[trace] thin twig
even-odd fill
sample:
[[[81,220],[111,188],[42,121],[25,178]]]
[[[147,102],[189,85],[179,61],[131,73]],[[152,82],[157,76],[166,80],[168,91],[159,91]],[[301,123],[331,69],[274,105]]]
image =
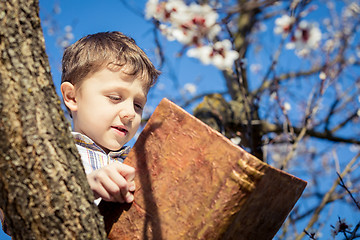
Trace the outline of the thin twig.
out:
[[[360,210],[360,205],[359,203],[355,198],[352,193],[345,184],[342,178],[338,172],[337,173],[337,174],[339,178],[340,182],[339,185],[345,189],[348,193],[351,198],[354,202],[358,209]]]
[[[315,235],[317,234],[313,233],[310,233],[305,230],[304,231],[304,232],[308,237],[309,235],[310,239],[316,240]]]

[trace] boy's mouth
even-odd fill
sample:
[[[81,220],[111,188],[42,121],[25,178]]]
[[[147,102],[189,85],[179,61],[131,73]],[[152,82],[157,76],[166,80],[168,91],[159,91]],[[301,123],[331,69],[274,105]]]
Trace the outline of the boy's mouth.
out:
[[[119,132],[123,133],[125,136],[128,132],[128,130],[123,126],[112,126],[112,128]]]

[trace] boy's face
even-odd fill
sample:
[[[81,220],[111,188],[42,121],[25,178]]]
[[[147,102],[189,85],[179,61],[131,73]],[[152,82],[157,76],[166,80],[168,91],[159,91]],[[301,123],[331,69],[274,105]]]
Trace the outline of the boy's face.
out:
[[[143,89],[142,80],[137,77],[128,75],[121,71],[112,71],[106,68],[89,77],[83,81],[78,89],[75,88],[75,95],[74,108],[71,109],[74,123],[74,131],[82,133],[90,138],[106,152],[111,151],[118,150],[132,138],[133,138],[139,127],[142,115],[142,111],[146,102],[146,93]]]

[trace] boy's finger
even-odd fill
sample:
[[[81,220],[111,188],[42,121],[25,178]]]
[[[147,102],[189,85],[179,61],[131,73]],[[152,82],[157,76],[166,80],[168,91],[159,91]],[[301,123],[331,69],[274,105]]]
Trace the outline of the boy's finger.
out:
[[[128,189],[128,187],[124,188],[120,188],[121,193],[122,197],[124,200],[125,201],[127,202],[127,198],[130,196],[127,194],[131,194]]]
[[[131,181],[130,183],[129,181],[128,188],[130,192],[134,192],[136,190],[136,186],[134,181]]]
[[[109,193],[112,197],[116,199],[116,201],[123,203],[125,200],[126,193],[129,191],[128,188],[128,183],[124,177],[117,172],[116,171],[109,174],[109,181],[107,184],[106,188]]]
[[[133,194],[129,192],[127,192],[126,196],[124,198],[125,202],[129,203],[133,202],[134,198]]]
[[[116,164],[116,170],[128,181],[132,181],[134,179],[135,175],[135,168],[132,167],[128,165],[121,163],[116,162],[119,164]]]
[[[100,197],[104,200],[107,201],[113,201],[113,198],[111,196],[102,185],[101,187],[97,188],[96,191],[96,195]]]

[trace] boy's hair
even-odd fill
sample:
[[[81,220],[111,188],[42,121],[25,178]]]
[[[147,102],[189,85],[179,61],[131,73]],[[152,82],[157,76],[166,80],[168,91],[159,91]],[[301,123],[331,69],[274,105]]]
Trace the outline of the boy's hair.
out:
[[[64,50],[62,62],[62,78],[61,82],[69,82],[74,85],[79,84],[87,77],[107,67],[114,70],[125,66],[124,73],[131,75],[138,75],[144,80],[144,90],[147,92],[155,83],[160,73],[154,66],[145,53],[138,47],[133,39],[117,31],[112,32],[102,32],[85,36]]]

